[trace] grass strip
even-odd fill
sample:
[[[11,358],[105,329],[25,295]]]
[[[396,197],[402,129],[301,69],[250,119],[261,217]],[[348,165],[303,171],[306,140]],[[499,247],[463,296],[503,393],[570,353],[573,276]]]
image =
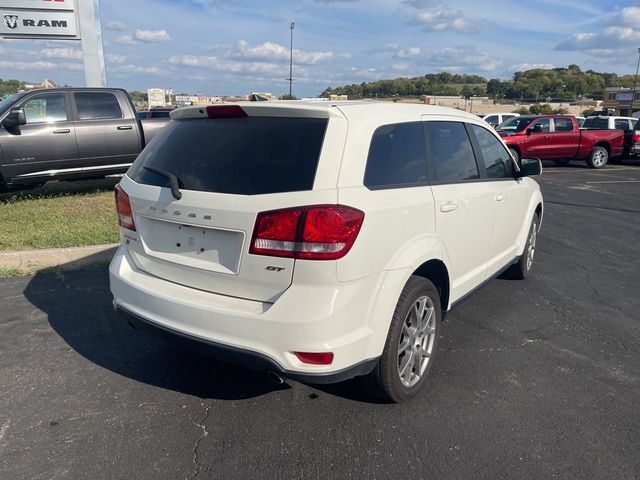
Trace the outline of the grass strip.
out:
[[[73,182],[49,182],[42,187],[31,190],[0,194],[0,250],[8,251],[32,249],[72,247],[115,243],[119,240],[115,209],[113,189],[119,178],[108,178],[100,180]]]

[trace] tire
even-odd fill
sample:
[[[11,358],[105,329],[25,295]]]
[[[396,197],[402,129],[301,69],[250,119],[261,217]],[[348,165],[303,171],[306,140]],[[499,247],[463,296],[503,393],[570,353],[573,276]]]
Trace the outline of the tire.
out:
[[[511,148],[508,148],[509,152],[514,159],[514,161],[520,165],[520,156],[519,152],[515,149]]]
[[[505,271],[504,277],[510,279],[521,280],[526,278],[530,273],[533,263],[537,240],[538,228],[540,221],[537,213],[535,214],[530,227],[527,237],[527,241],[523,253],[518,261]]]
[[[406,401],[420,392],[426,383],[426,379],[431,369],[438,342],[442,312],[439,293],[433,283],[423,277],[411,276],[401,294],[395,309],[383,351],[373,371],[363,379],[364,387],[373,395],[385,401],[394,403]]]
[[[569,161],[568,159],[557,159],[552,161],[559,166],[564,166],[568,165]]]
[[[602,168],[607,165],[609,155],[607,150],[603,147],[599,146],[595,146],[587,160],[587,165],[591,168],[595,168],[597,169]]]

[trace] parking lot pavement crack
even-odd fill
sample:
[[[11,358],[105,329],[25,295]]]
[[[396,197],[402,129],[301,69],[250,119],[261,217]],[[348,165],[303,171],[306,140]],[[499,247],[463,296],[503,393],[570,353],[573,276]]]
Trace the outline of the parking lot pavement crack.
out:
[[[193,480],[200,474],[201,466],[199,462],[199,455],[198,451],[200,444],[204,438],[208,436],[209,434],[207,426],[207,422],[210,414],[211,405],[206,405],[203,401],[201,404],[205,410],[203,417],[199,423],[194,424],[201,429],[201,434],[196,440],[192,449],[194,469],[194,472],[188,477],[184,480]]]
[[[591,279],[591,275],[589,269],[585,266],[578,262],[575,258],[571,258],[572,263],[584,272],[584,276],[586,284],[591,288],[593,296],[598,298],[601,303],[619,312],[622,316],[628,318],[632,318],[629,314],[621,309],[618,305],[606,302],[605,300],[598,290],[593,284]]]

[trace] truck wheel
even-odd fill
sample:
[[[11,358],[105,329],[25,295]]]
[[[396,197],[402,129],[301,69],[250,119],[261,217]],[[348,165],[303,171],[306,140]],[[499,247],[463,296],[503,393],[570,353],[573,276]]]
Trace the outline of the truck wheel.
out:
[[[518,163],[519,166],[520,164],[520,156],[517,150],[513,149],[514,148],[509,148],[509,152],[513,158],[516,163]]]
[[[420,276],[411,276],[401,294],[394,312],[383,352],[374,369],[369,375],[363,378],[364,387],[373,395],[387,402],[402,402],[416,395],[423,388],[427,376],[432,367],[433,359],[437,349],[441,318],[441,305],[438,291],[432,282]]]
[[[596,168],[597,169],[602,168],[607,165],[608,159],[608,152],[605,148],[600,146],[597,146],[593,148],[590,156],[587,161],[587,165],[592,168]]]
[[[523,253],[517,263],[513,264],[510,268],[505,271],[504,278],[519,280],[525,279],[531,270],[534,258],[537,240],[537,235],[540,221],[537,212],[532,221]]]

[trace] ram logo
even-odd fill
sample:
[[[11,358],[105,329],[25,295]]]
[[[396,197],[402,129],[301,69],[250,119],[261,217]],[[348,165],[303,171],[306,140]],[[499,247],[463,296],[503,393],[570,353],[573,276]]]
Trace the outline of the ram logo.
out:
[[[16,15],[4,15],[4,20],[5,26],[11,29],[16,29],[18,26],[18,16]]]

